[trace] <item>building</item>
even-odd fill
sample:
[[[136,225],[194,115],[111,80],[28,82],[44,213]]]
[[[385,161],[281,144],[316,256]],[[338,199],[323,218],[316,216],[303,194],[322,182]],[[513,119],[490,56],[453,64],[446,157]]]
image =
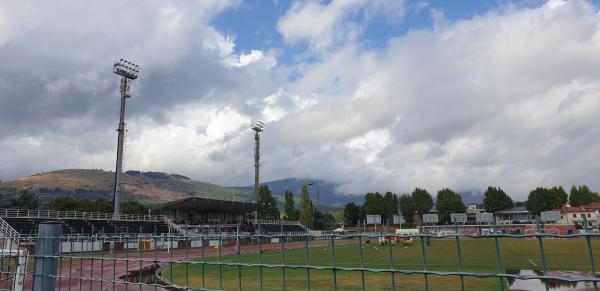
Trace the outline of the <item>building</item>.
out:
[[[253,216],[253,212],[269,207],[266,203],[258,203],[235,201],[219,200],[196,197],[189,197],[156,206],[153,210],[154,213],[168,217],[174,225],[173,228],[180,233],[211,234],[227,232],[234,233],[238,231],[247,232],[252,232],[256,231],[264,234],[285,232],[290,233],[304,233],[307,231],[306,227],[297,221],[271,220],[266,220],[262,219],[254,220]]]
[[[554,209],[554,211],[559,211],[561,214],[561,219],[559,223],[564,224],[570,224],[574,225],[578,227],[583,227],[584,216],[586,220],[587,218],[588,227],[598,227],[598,218],[600,215],[600,203],[592,203],[592,204],[570,207],[572,206],[566,205],[559,209]]]
[[[175,223],[180,224],[198,225],[223,224],[238,224],[246,221],[249,214],[266,207],[266,204],[258,204],[249,202],[231,201],[202,198],[200,197],[190,197],[158,205],[153,209],[153,213],[160,215],[164,215],[173,219]]]
[[[499,211],[495,213],[496,221],[497,224],[524,224],[535,223],[536,219],[535,215],[528,211],[524,205],[519,207],[515,207],[510,209]]]
[[[476,222],[476,217],[478,213],[481,213],[485,212],[484,209],[479,208],[478,209],[476,204],[470,204],[466,206],[468,207],[467,208],[466,212],[467,216],[467,223],[470,224],[475,224]]]

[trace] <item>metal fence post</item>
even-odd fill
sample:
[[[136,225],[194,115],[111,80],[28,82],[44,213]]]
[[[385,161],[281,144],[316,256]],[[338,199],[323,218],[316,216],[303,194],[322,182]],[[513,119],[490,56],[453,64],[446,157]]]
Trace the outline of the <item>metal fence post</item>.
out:
[[[466,290],[465,289],[464,282],[464,275],[462,274],[463,270],[463,266],[461,250],[460,239],[460,232],[458,227],[458,223],[455,217],[454,222],[455,236],[457,255],[458,266],[458,270],[461,274],[459,275],[460,283],[460,287],[462,291]]]
[[[60,222],[52,221],[47,222],[43,222],[39,224],[38,234],[39,236],[36,246],[36,254],[33,279],[33,286],[32,290],[37,291],[49,291],[55,289],[57,269],[58,267],[58,256],[60,253],[60,237],[62,234],[62,225]]]
[[[595,278],[597,277],[595,265],[594,258],[592,251],[591,241],[590,240],[590,236],[588,232],[588,222],[586,216],[583,216],[583,220],[585,235],[586,240],[587,244],[588,256],[590,261],[591,271],[592,276]],[[595,291],[598,291],[598,285],[596,281],[593,282],[593,283]]]

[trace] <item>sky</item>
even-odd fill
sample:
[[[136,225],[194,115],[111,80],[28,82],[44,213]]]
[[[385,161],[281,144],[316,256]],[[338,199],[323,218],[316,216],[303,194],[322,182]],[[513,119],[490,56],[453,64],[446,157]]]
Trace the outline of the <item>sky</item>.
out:
[[[433,193],[446,186],[457,191],[482,191],[489,185],[499,186],[516,199],[525,199],[530,190],[539,186],[586,184],[600,191],[600,10],[598,1],[517,1],[495,0],[420,1],[384,0],[279,1],[210,0],[196,1],[54,1],[0,1],[0,181],[37,173],[67,168],[115,169],[119,101],[118,76],[112,73],[113,62],[123,57],[141,65],[140,77],[132,82],[132,97],[127,100],[127,129],[124,168],[184,174],[194,179],[228,186],[253,184],[253,133],[249,126],[254,119],[266,122],[262,142],[261,177],[265,181],[294,177],[308,177],[337,183],[339,193],[353,195],[374,191],[404,193],[421,186]]]

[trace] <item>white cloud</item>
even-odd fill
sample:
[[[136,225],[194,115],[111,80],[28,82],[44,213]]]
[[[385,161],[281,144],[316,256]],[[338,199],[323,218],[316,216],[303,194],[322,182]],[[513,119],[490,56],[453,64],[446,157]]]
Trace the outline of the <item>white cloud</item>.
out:
[[[240,52],[236,50],[236,40],[207,25],[209,19],[222,8],[219,0],[206,4],[210,13],[186,2],[154,2],[128,14],[131,25],[105,20],[121,9],[122,2],[111,2],[107,9],[101,9],[102,1],[76,5],[64,13],[80,12],[72,19],[45,2],[32,5],[41,16],[18,29],[0,26],[0,119],[7,127],[0,128],[0,176],[7,177],[63,167],[113,168],[117,101],[116,80],[110,71],[110,62],[123,55],[139,56],[143,74],[133,85],[134,95],[129,101],[126,167],[182,173],[197,179],[229,185],[252,184],[252,132],[247,128],[250,120],[259,118],[267,122],[263,136],[263,178],[270,179],[311,176],[340,183],[342,192],[390,191],[405,192],[419,186],[434,191],[446,186],[459,190],[482,189],[489,185],[500,185],[517,199],[524,199],[527,192],[538,185],[566,185],[586,183],[599,190],[600,167],[595,163],[600,145],[600,58],[600,18],[597,7],[581,1],[551,2],[536,8],[506,6],[466,20],[445,20],[434,29],[413,30],[389,40],[385,47],[367,51],[360,41],[362,25],[388,2],[356,1],[299,2],[283,15],[277,27],[289,44],[309,43],[306,54],[313,58],[307,63],[304,57],[287,65],[280,65],[269,47]],[[84,22],[73,28],[72,21]],[[17,10],[14,15],[28,14]]]
[[[162,170],[196,177],[200,176],[211,181],[226,182],[229,178],[246,171],[244,168],[235,167],[235,156],[231,157],[227,152],[231,150],[238,151],[242,140],[241,133],[247,130],[251,119],[230,107],[221,108],[209,105],[194,104],[175,108],[166,114],[171,117],[166,122],[158,124],[144,118],[133,120],[128,127],[132,130],[127,139],[127,146],[126,165],[128,169],[154,170],[158,168]],[[225,172],[230,173],[224,176]]]
[[[278,21],[277,28],[287,42],[293,44],[304,41],[308,42],[311,47],[317,51],[323,51],[328,49],[335,44],[354,34],[357,34],[360,29],[358,25],[353,25],[348,21],[344,21],[346,18],[363,10],[367,19],[378,15],[382,15],[389,21],[396,22],[403,18],[404,12],[403,1],[395,0],[376,0],[372,1],[358,0],[335,0],[325,4],[319,1],[295,2],[280,20]]]
[[[128,131],[126,165],[156,169],[167,168],[177,173],[176,162],[181,162],[183,170],[202,166],[182,157],[169,162],[167,153],[185,145],[184,139],[193,137],[194,130],[202,131],[198,138],[215,149],[239,130],[240,123],[248,124],[247,113],[241,113],[235,106],[239,97],[250,98],[263,95],[262,91],[269,90],[269,81],[263,80],[276,60],[260,51],[253,51],[239,59],[234,42],[206,23],[222,10],[236,6],[238,1],[179,1],[114,2],[98,1],[77,2],[39,1],[0,2],[0,23],[8,22],[12,25],[0,27],[0,102],[0,119],[3,124],[11,124],[0,129],[0,162],[0,177],[4,180],[36,172],[71,167],[112,169],[114,162],[115,131],[118,107],[118,79],[111,71],[112,61],[125,57],[141,65],[140,78],[132,83],[132,98],[128,99],[127,115]],[[190,112],[180,108],[196,109],[193,118],[184,119],[190,124],[199,117],[203,122],[202,126],[195,129],[173,122],[161,127],[162,121],[181,118]],[[232,56],[242,61],[243,67],[229,67],[224,65]],[[260,86],[253,86],[249,79],[259,82]],[[27,141],[38,141],[37,146]],[[145,126],[153,123],[156,128]]]
[[[600,49],[600,18],[595,7],[585,2],[573,1],[556,5],[552,3],[536,8],[511,8],[495,10],[472,19],[446,23],[434,30],[411,31],[406,35],[391,40],[385,53],[376,55],[356,50],[351,43],[329,55],[321,62],[303,67],[302,77],[292,84],[290,93],[327,92],[318,105],[281,120],[278,134],[291,144],[319,142],[323,144],[341,142],[354,146],[376,128],[389,133],[389,142],[366,153],[353,147],[346,149],[322,147],[318,149],[324,156],[343,155],[348,163],[339,163],[335,174],[319,173],[343,183],[342,190],[354,192],[380,190],[409,191],[416,186],[423,186],[434,192],[445,186],[459,190],[482,189],[489,185],[501,185],[518,199],[523,199],[529,190],[540,185],[588,183],[597,189],[600,185],[592,177],[600,173],[600,168],[584,160],[593,160],[600,140],[591,132],[597,132],[599,95],[600,61],[596,56]],[[293,128],[311,128],[301,134],[294,134]],[[318,169],[322,160],[315,159],[311,167]],[[369,159],[362,161],[359,157],[367,155]],[[384,142],[384,137],[372,137]]]
[[[271,56],[266,56],[262,51],[258,50],[251,50],[251,52],[246,54],[242,53],[238,56],[236,61],[230,64],[236,67],[256,66],[262,69],[266,69],[267,70],[273,68],[277,63],[276,59]]]
[[[368,164],[372,163],[377,160],[377,157],[381,151],[391,143],[389,132],[386,130],[372,130],[362,136],[356,137],[347,142],[346,145],[354,154],[364,155],[365,161]]]

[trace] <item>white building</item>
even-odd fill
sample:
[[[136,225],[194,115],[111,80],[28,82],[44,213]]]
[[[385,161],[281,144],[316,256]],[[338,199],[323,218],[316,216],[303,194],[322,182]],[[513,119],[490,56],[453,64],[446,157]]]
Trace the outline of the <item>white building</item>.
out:
[[[564,224],[572,224],[580,227],[584,226],[583,225],[584,216],[588,222],[588,227],[597,227],[598,225],[597,220],[600,214],[600,203],[593,203],[591,204],[573,207],[565,206],[559,209],[554,209],[554,211],[560,211],[561,215],[561,219],[559,223]]]
[[[526,224],[535,223],[535,216],[531,212],[527,210],[525,206],[517,207],[505,210],[499,211],[495,213],[496,221],[497,224]]]

